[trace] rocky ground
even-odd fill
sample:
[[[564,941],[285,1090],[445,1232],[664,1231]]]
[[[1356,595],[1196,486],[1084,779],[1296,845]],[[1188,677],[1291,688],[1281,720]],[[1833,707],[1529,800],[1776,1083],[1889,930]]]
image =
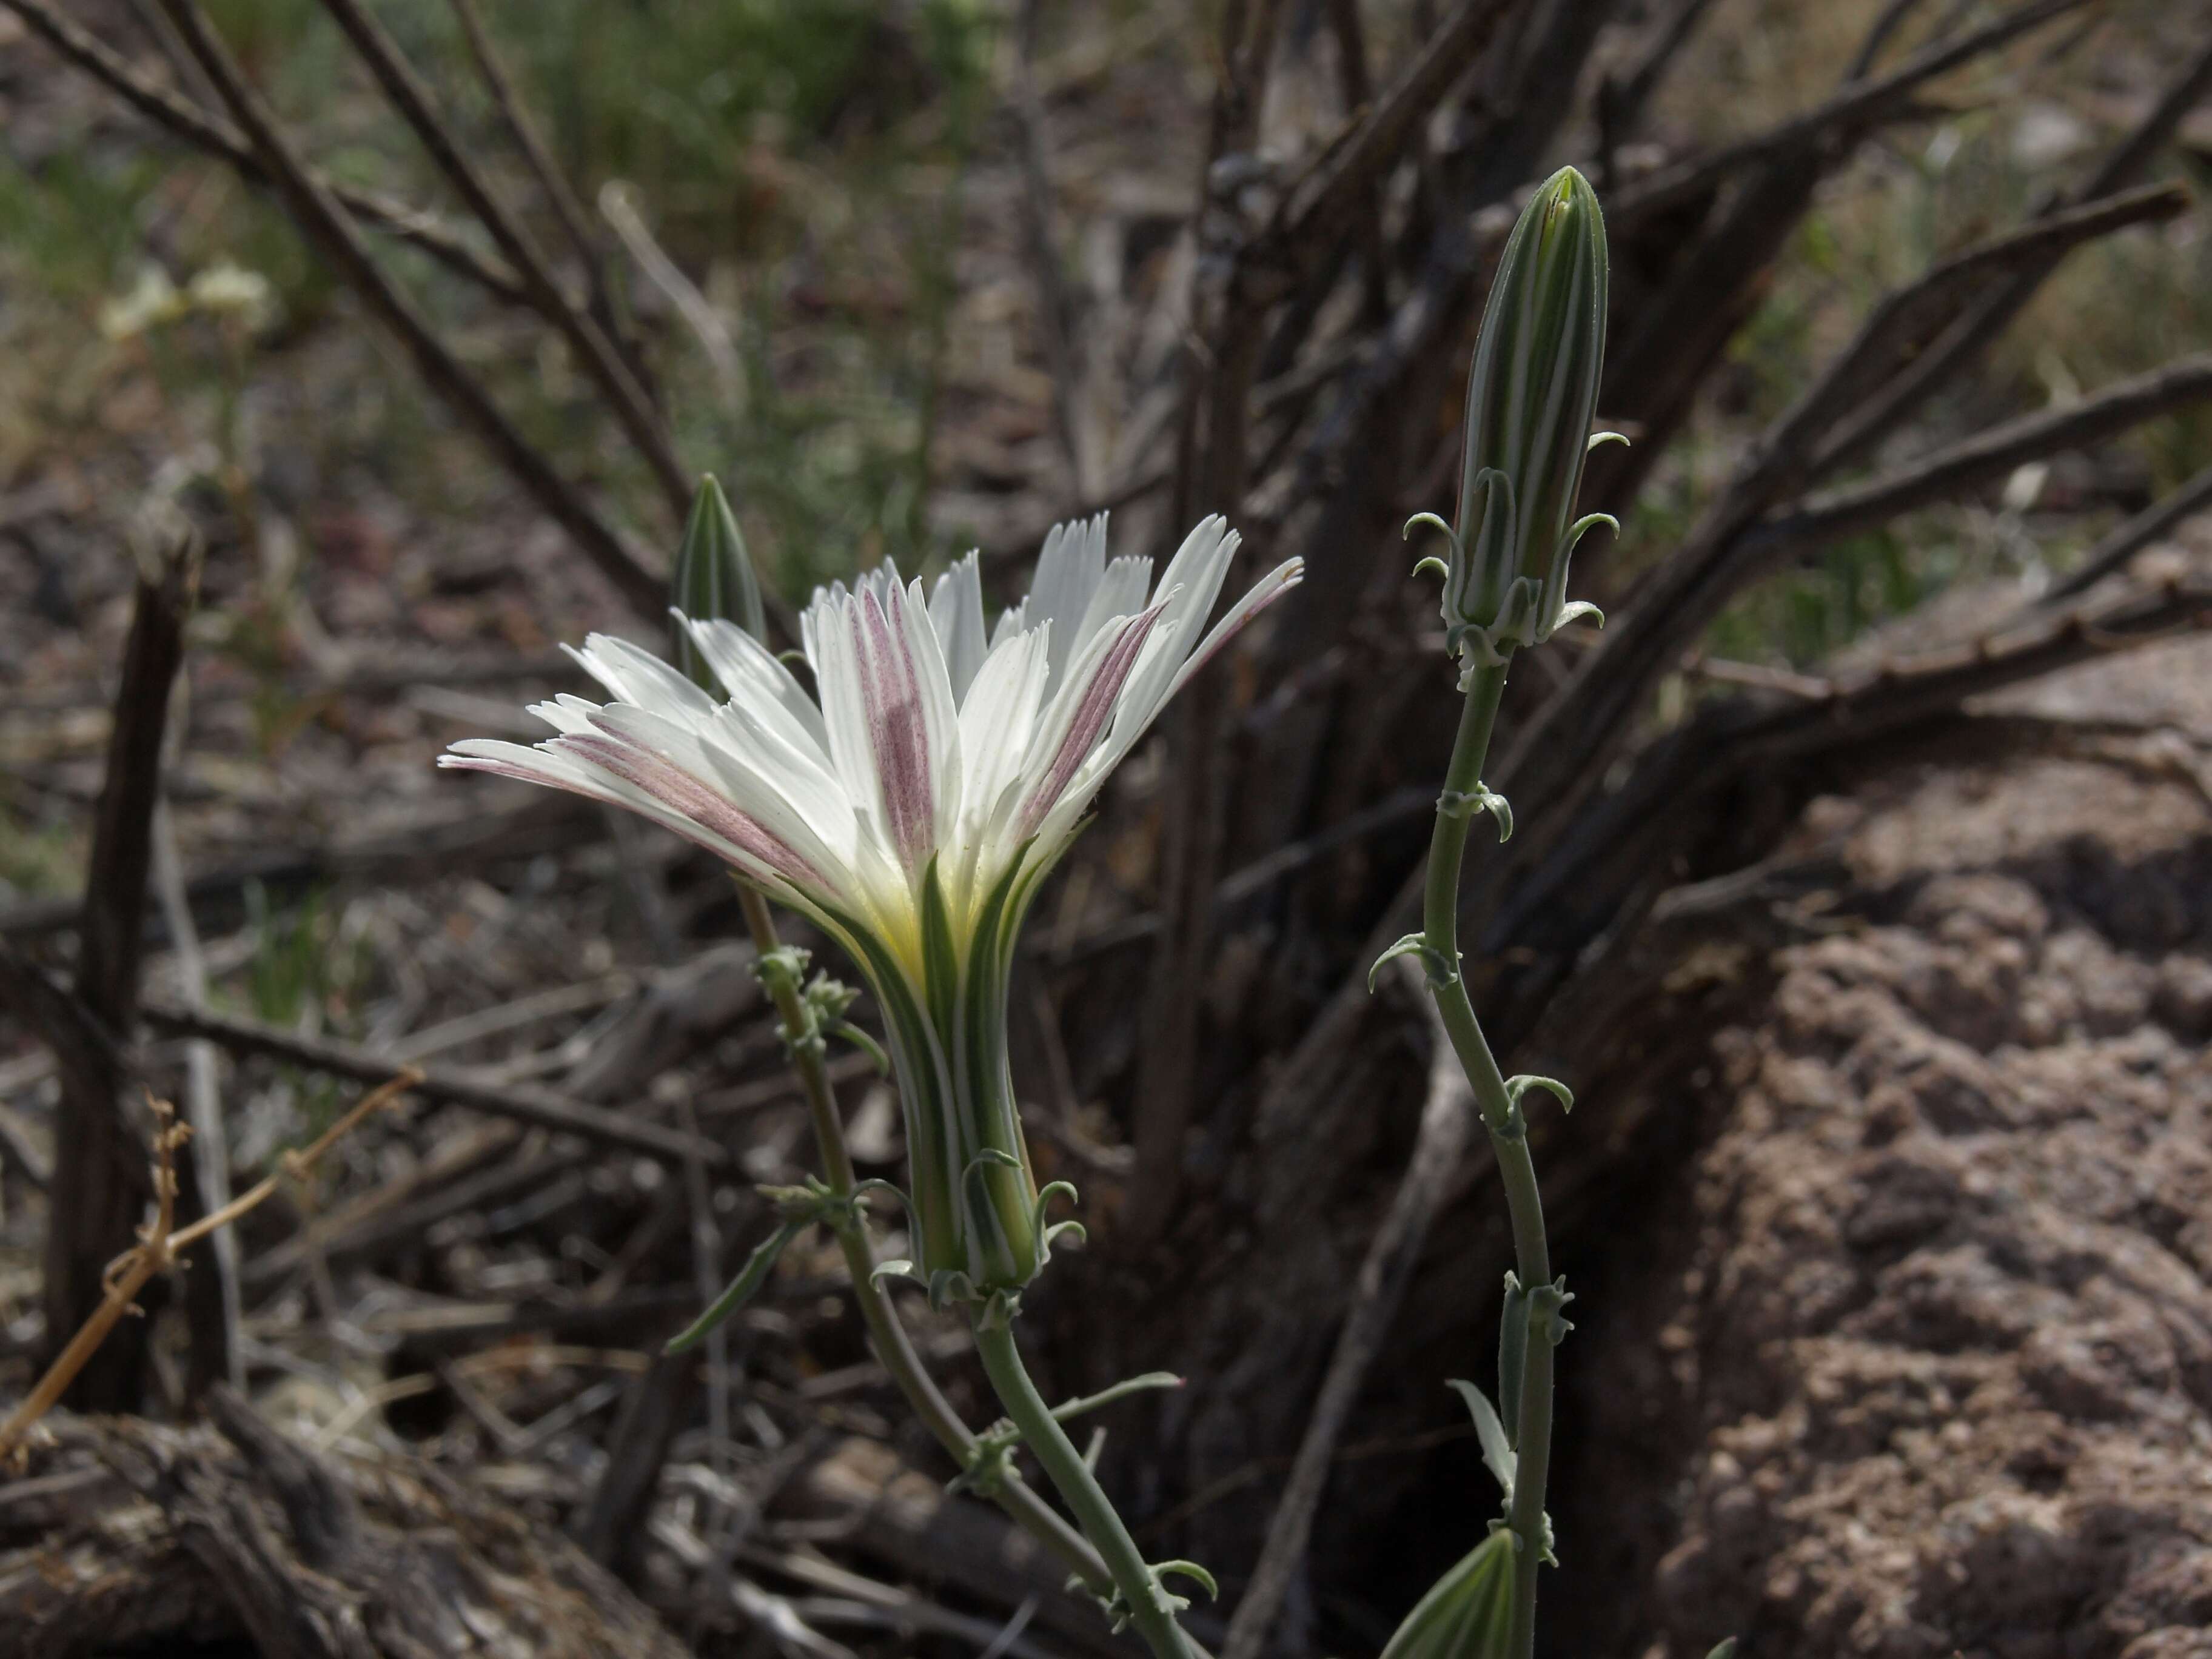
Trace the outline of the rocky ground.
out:
[[[1677,1253],[1649,1268],[1650,1302],[1598,1336],[1616,1388],[1600,1436],[1680,1435],[1647,1494],[1656,1560],[1648,1608],[1666,1633],[1648,1658],[1702,1654],[1719,1632],[1740,1632],[1746,1654],[1939,1659],[2171,1659],[2212,1654],[2212,817],[2185,702],[2212,658],[2185,647],[2041,696],[2040,714],[2064,714],[2035,757],[1908,764],[1854,801],[1819,803],[1802,831],[1847,870],[1850,885],[1772,957],[1773,990],[1716,1039],[1705,1108],[1717,1123],[1678,1204]]]

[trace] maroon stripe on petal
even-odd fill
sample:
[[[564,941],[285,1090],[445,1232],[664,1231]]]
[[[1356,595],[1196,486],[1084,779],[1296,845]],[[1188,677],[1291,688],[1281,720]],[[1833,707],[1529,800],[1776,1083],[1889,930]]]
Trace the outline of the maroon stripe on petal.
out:
[[[1116,640],[1101,657],[1088,684],[1085,685],[1067,730],[1039,782],[1024,807],[1020,833],[1024,837],[1033,832],[1060,797],[1079,766],[1091,753],[1113,714],[1122,689],[1146,641],[1165,607],[1159,604],[1128,620]]]
[[[922,704],[919,667],[914,659],[906,630],[892,623],[878,594],[871,588],[853,600],[858,617],[853,637],[871,749],[876,763],[890,836],[908,870],[918,869],[933,849],[936,832],[931,750]],[[901,605],[903,596],[894,589],[890,604]]]
[[[705,783],[653,751],[618,735],[592,732],[568,735],[551,740],[555,747],[584,758],[626,781],[708,833],[739,848],[787,878],[821,890],[830,884],[794,849]]]

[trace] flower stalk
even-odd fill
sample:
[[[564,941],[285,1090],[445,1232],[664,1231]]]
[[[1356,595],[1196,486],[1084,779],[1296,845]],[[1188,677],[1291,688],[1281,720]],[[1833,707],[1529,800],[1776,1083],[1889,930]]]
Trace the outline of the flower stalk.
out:
[[[1553,1284],[1541,1203],[1519,1097],[1528,1081],[1504,1078],[1486,1041],[1458,969],[1458,899],[1462,866],[1475,799],[1486,793],[1480,781],[1508,671],[1503,665],[1478,667],[1468,692],[1432,836],[1425,884],[1421,955],[1428,967],[1431,993],[1482,1115],[1507,1199],[1519,1285],[1533,1290],[1516,1304],[1509,1297],[1508,1316],[1526,1322],[1518,1332],[1509,1331],[1500,1350],[1522,1355],[1520,1377],[1500,1376],[1500,1395],[1519,1405],[1511,1424],[1518,1464],[1508,1521],[1516,1547],[1512,1638],[1507,1652],[1521,1659],[1533,1653],[1538,1571],[1548,1549],[1544,1505],[1552,1436],[1553,1346],[1565,1329],[1556,1310],[1565,1293]]]
[[[1194,1650],[1175,1618],[1187,1601],[1167,1592],[1160,1581],[1164,1569],[1148,1565],[1091,1468],[1030,1379],[1012,1333],[1011,1297],[995,1297],[975,1306],[975,1338],[984,1370],[1007,1413],[1100,1553],[1111,1576],[1115,1594],[1109,1608],[1117,1621],[1133,1625],[1158,1659],[1188,1659]],[[1186,1563],[1168,1564],[1197,1578],[1211,1591],[1212,1581]]]
[[[875,1274],[876,1263],[865,1226],[854,1220],[830,1225],[845,1261],[855,1301],[879,1361],[926,1428],[963,1470],[972,1468],[981,1449],[978,1440],[931,1377]],[[856,1175],[820,1044],[808,1042],[810,1021],[797,987],[785,977],[770,985],[793,1070],[801,1084],[826,1185],[849,1206],[857,1190]],[[992,1500],[1094,1593],[1107,1594],[1114,1583],[1097,1552],[1031,1488],[1008,1480],[988,1493]],[[744,921],[760,959],[783,948],[769,905],[756,889],[740,881],[738,887]]]
[[[819,1011],[809,1006],[797,972],[769,969],[787,956],[768,898],[757,886],[741,878],[736,882],[744,921],[778,1020],[790,1065],[801,1087],[822,1170],[821,1199],[812,1211],[839,1243],[860,1316],[879,1361],[922,1423],[963,1471],[974,1467],[983,1448],[930,1376],[876,1276],[873,1251],[858,1203],[859,1183],[827,1066]],[[717,481],[710,474],[702,480],[677,561],[674,584],[678,611],[695,619],[730,621],[756,641],[765,637],[764,609],[754,568],[736,519]],[[1108,1594],[1113,1582],[1090,1543],[1033,1491],[1010,1480],[988,1493],[1003,1510],[1095,1593]],[[678,630],[678,665],[691,681],[710,693],[719,688],[714,671],[686,629]],[[788,1243],[788,1233],[780,1231],[773,1243]]]
[[[746,919],[812,1115],[826,1178],[767,1191],[782,1222],[677,1347],[701,1339],[765,1281],[780,1251],[811,1224],[838,1237],[878,1352],[932,1428],[962,1462],[965,1483],[990,1489],[1168,1659],[1192,1654],[1173,1617],[1185,1603],[1160,1587],[1169,1572],[1212,1583],[1189,1563],[1145,1565],[1101,1487],[1023,1372],[1006,1325],[1069,1221],[1048,1223],[1048,1205],[1066,1183],[1036,1185],[1013,1093],[1006,1034],[1007,993],[1022,918],[1102,787],[1182,684],[1249,622],[1300,579],[1298,560],[1279,566],[1206,629],[1239,541],[1217,515],[1192,529],[1155,585],[1149,557],[1107,558],[1104,516],[1051,532],[1029,595],[987,629],[977,556],[959,562],[927,592],[888,566],[817,592],[800,630],[811,687],[746,627],[750,571],[732,514],[708,480],[678,563],[678,618],[685,648],[679,668],[622,640],[593,635],[575,656],[611,696],[605,705],[567,694],[532,708],[555,734],[533,747],[480,738],[457,743],[441,763],[566,790],[638,812],[720,857],[747,891]],[[804,956],[778,941],[767,901],[793,908],[850,956],[880,1009],[905,1119],[913,1261],[873,1262],[860,1200],[889,1182],[857,1182],[823,1060],[854,993],[819,975],[802,986]],[[971,1310],[994,1385],[1088,1534],[1088,1545],[1007,1474],[1005,1431],[970,1435],[922,1372],[877,1282],[896,1273],[919,1279],[937,1304]]]
[[[1553,1429],[1553,1350],[1568,1330],[1565,1282],[1554,1280],[1522,1100],[1531,1090],[1547,1091],[1571,1109],[1572,1095],[1553,1079],[1504,1076],[1474,1011],[1461,970],[1457,918],[1462,861],[1473,818],[1487,811],[1504,840],[1513,832],[1510,806],[1480,780],[1514,651],[1541,645],[1565,623],[1597,611],[1565,598],[1570,558],[1577,540],[1607,515],[1574,514],[1588,450],[1619,434],[1591,433],[1601,378],[1608,298],[1608,257],[1601,212],[1587,180],[1566,167],[1537,189],[1508,240],[1482,320],[1468,387],[1458,523],[1417,516],[1447,538],[1451,557],[1421,562],[1442,567],[1448,648],[1461,659],[1462,715],[1438,805],[1425,881],[1423,926],[1385,955],[1419,955],[1443,1024],[1480,1108],[1507,1200],[1516,1267],[1508,1276],[1498,1346],[1500,1410],[1493,1413],[1478,1389],[1462,1383],[1486,1443],[1486,1460],[1505,1490],[1513,1582],[1504,1659],[1531,1659],[1539,1572],[1552,1554],[1545,1504]],[[1452,1659],[1487,1659],[1498,1650],[1488,1638]],[[1506,1614],[1504,1601],[1487,1601],[1489,1624]]]

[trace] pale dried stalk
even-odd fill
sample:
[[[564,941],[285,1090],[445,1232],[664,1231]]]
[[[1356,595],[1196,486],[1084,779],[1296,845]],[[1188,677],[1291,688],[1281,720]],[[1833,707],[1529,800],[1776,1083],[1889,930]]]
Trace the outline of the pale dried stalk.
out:
[[[177,1190],[174,1155],[191,1139],[191,1127],[176,1120],[173,1104],[149,1096],[147,1101],[158,1122],[154,1138],[155,1216],[139,1233],[140,1242],[109,1266],[102,1301],[0,1429],[0,1458],[14,1454],[33,1426],[57,1403],[119,1320],[137,1311],[136,1297],[156,1273],[173,1266],[179,1252],[255,1209],[277,1190],[281,1176],[302,1176],[341,1139],[421,1080],[421,1073],[410,1066],[366,1096],[305,1150],[285,1153],[279,1162],[279,1172],[263,1180],[244,1194],[182,1230],[173,1231]]]

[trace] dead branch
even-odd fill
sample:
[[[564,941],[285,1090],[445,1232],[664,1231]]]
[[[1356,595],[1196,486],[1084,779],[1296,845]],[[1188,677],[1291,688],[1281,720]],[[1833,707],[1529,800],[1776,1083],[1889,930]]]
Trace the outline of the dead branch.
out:
[[[62,56],[156,126],[185,143],[223,161],[251,182],[270,188],[276,184],[251,143],[233,126],[208,114],[193,102],[149,77],[53,7],[47,0],[0,0]],[[431,214],[393,198],[334,180],[319,173],[314,175],[347,209],[364,221],[423,251],[447,268],[509,304],[525,304],[527,297],[514,276],[489,261]]]
[[[682,522],[696,484],[677,458],[664,422],[605,332],[565,292],[529,231],[489,185],[438,109],[434,96],[379,21],[356,0],[323,0],[323,4],[433,160],[519,275],[535,309],[568,342],[622,429],[655,476],[673,520]]]
[[[1982,283],[2032,267],[2047,272],[2055,258],[2084,244],[2136,224],[2164,222],[2188,210],[2189,193],[2177,185],[2161,184],[2127,190],[2045,214],[2009,232],[1984,240],[1929,267],[1919,278],[1885,296],[1832,364],[1779,419],[1761,443],[1757,495],[1767,501],[1802,486],[1815,472],[1814,451],[1825,435],[1900,369],[1912,362],[1974,301]]]
[[[645,566],[550,461],[525,439],[370,256],[347,210],[302,163],[195,0],[161,0],[283,193],[295,218],[344,280],[405,346],[426,383],[482,439],[507,469],[641,614],[655,617],[665,612],[666,576]]]
[[[1473,64],[1520,0],[1462,0],[1416,57],[1374,103],[1328,145],[1305,176],[1286,193],[1271,223],[1252,246],[1246,258],[1255,265],[1301,258],[1313,259],[1356,224],[1359,208],[1459,76]]]
[[[1954,40],[1936,42],[1874,80],[1852,82],[1826,101],[1751,137],[1672,165],[1625,188],[1607,205],[1607,221],[1615,236],[1628,236],[1651,216],[1698,198],[1749,163],[1897,112],[1909,103],[1908,94],[1928,82],[1996,51],[2026,33],[2087,3],[2088,0],[2033,0]]]
[[[128,1244],[147,1197],[144,1152],[123,1113],[123,1071],[114,1046],[127,1040],[136,1024],[155,812],[159,800],[161,760],[173,690],[184,659],[185,620],[197,598],[201,550],[188,530],[165,526],[151,532],[160,544],[140,549],[141,567],[117,696],[79,924],[80,949],[72,985],[78,1012],[50,1020],[44,1032],[64,1063],[64,1105],[58,1121],[44,1261],[48,1341],[56,1348],[102,1304],[110,1261]],[[117,1411],[137,1408],[144,1358],[143,1332],[137,1332],[83,1374],[76,1403]],[[96,1047],[71,1035],[81,1029],[102,1035]]]
[[[2065,248],[2049,249],[2042,260],[2028,262],[1983,296],[1878,397],[1856,411],[1847,425],[1828,436],[1815,471],[1822,474],[1853,463],[1899,427],[1912,410],[1978,357],[2029,301]],[[2212,89],[2212,38],[2136,127],[2081,186],[2057,196],[2046,208],[2082,204],[2119,190],[2137,177],[2186,116]]]
[[[521,152],[578,259],[584,267],[592,297],[592,312],[611,340],[620,345],[607,288],[605,262],[586,211],[527,110],[484,24],[474,0],[448,0],[460,24],[472,59],[518,149]]]
[[[2207,468],[2167,495],[2116,526],[2085,556],[2080,567],[2052,586],[2039,604],[2046,606],[2078,597],[2106,577],[2122,570],[2137,553],[2185,521],[2212,507],[2212,468]]]
[[[1414,1264],[1467,1150],[1476,1117],[1474,1097],[1420,981],[1420,969],[1401,963],[1431,1026],[1432,1053],[1428,1092],[1412,1154],[1388,1210],[1362,1261],[1340,1334],[1255,1570],[1231,1621],[1222,1659],[1259,1659],[1293,1579],[1304,1566],[1313,1523],[1347,1418],[1403,1297]]]
[[[664,1126],[614,1113],[549,1090],[528,1085],[492,1085],[446,1072],[425,1070],[413,1087],[426,1098],[583,1137],[599,1144],[625,1148],[676,1165],[694,1151],[710,1169],[727,1169],[732,1161],[726,1149],[712,1142],[702,1143]],[[142,1010],[147,1025],[167,1035],[210,1039],[234,1053],[263,1054],[359,1081],[380,1083],[393,1076],[393,1062],[349,1043],[301,1036],[252,1019],[152,1002]]]
[[[1869,526],[1960,493],[2043,456],[2102,441],[2159,416],[2212,398],[2212,353],[2184,357],[2070,404],[2017,419],[1862,483],[1831,493],[1760,526],[1745,540],[1741,556],[1771,568],[1771,556],[1781,548],[1799,554]]]

